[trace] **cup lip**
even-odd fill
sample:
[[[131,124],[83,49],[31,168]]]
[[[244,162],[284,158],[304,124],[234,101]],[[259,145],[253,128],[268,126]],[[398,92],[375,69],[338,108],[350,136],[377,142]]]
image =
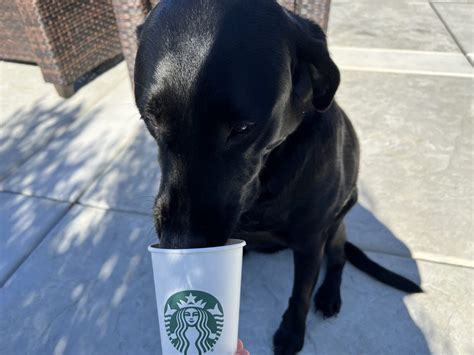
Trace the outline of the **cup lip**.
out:
[[[226,251],[236,249],[243,248],[247,243],[243,240],[230,238],[225,246],[212,247],[200,248],[178,249],[163,249],[154,247],[160,243],[155,243],[148,246],[148,251],[153,254],[190,254],[209,253]]]

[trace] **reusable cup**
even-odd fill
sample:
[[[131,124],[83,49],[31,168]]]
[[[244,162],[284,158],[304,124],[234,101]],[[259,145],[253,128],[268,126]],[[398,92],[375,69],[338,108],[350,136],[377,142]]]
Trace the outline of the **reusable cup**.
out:
[[[157,243],[148,247],[152,257],[153,270],[162,349],[163,355],[202,355],[206,354],[219,355],[234,355],[237,347],[241,282],[242,258],[245,241],[231,238],[226,245],[219,247],[184,249],[161,249]]]

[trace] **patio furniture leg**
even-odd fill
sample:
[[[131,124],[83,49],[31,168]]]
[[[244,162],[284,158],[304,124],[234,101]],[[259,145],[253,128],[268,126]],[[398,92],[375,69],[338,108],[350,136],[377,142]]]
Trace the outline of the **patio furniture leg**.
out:
[[[59,84],[54,84],[56,90],[59,96],[63,97],[64,98],[68,98],[72,96],[75,93],[74,84],[61,85]]]

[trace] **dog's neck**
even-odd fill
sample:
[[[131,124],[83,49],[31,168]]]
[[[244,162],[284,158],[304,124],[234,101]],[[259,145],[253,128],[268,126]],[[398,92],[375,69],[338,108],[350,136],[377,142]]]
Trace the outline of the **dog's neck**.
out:
[[[317,133],[324,119],[324,114],[316,111],[308,111],[296,129],[289,135],[281,138],[277,142],[266,157],[264,167],[259,175],[261,194],[264,196],[268,194],[276,195],[282,186],[288,186],[288,183],[296,178],[297,173],[307,160],[308,156],[314,150],[310,148],[314,146],[319,134]]]

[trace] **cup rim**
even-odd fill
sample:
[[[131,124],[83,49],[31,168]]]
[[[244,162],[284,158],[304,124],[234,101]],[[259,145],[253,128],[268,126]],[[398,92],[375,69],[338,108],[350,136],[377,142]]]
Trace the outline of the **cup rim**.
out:
[[[227,243],[223,246],[213,247],[200,248],[178,249],[163,249],[155,247],[160,243],[155,243],[148,246],[148,251],[153,254],[189,254],[208,253],[226,251],[235,249],[242,248],[246,245],[246,241],[239,239],[229,239]]]

